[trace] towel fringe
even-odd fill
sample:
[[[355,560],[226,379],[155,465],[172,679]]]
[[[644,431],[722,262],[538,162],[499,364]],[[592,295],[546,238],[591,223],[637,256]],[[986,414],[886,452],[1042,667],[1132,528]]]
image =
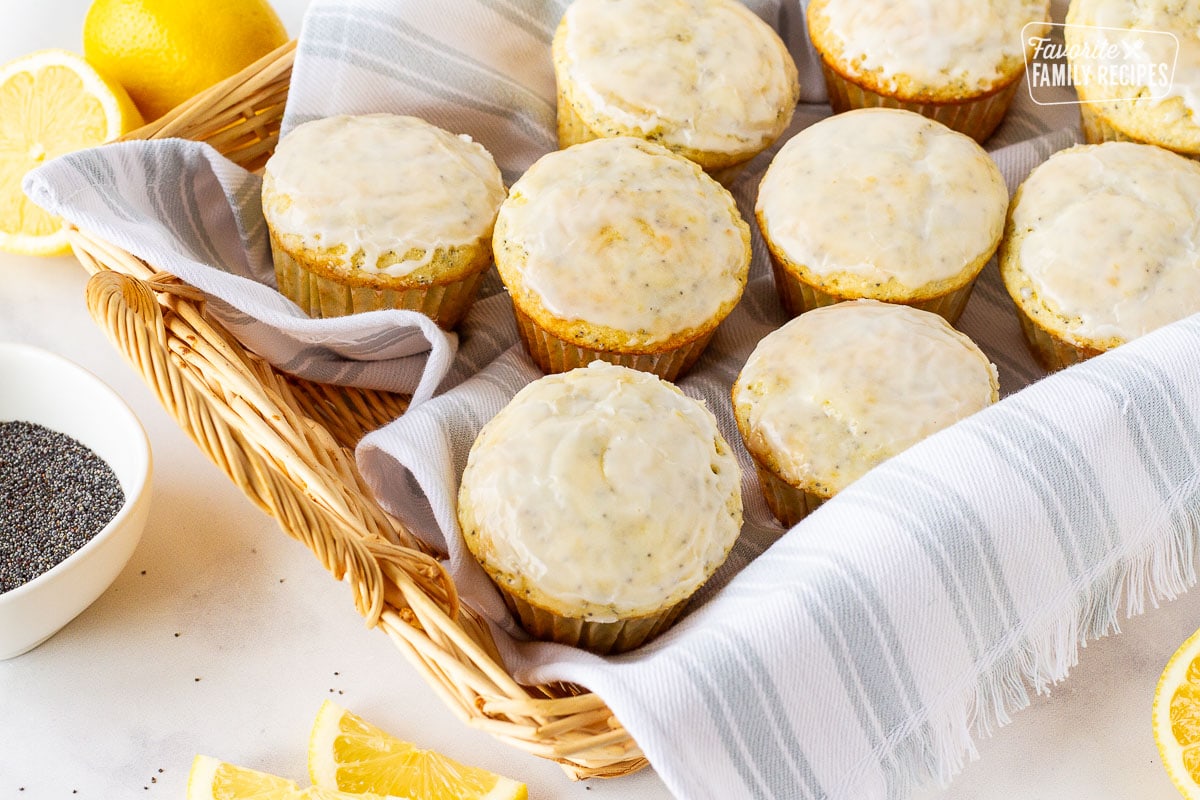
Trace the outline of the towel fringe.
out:
[[[1051,687],[1065,679],[1079,660],[1079,652],[1088,642],[1120,631],[1121,609],[1129,619],[1179,596],[1197,583],[1197,539],[1200,534],[1200,498],[1189,480],[1186,501],[1177,503],[1164,531],[1152,537],[1141,551],[1100,571],[1040,634],[1027,636],[1021,644],[998,647],[1007,651],[970,687],[956,695],[952,693],[923,719],[890,737],[882,749],[848,775],[841,788],[831,792],[829,798],[860,800],[871,793],[866,790],[871,763],[889,765],[887,797],[902,797],[933,780],[944,786],[978,755],[976,740],[1009,723],[1012,714],[1030,705],[1032,693],[1048,693]]]

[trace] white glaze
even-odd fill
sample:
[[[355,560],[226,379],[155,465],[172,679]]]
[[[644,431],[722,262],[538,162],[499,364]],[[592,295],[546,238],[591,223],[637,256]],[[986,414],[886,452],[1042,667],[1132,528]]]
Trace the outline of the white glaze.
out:
[[[1139,101],[1154,106],[1169,98],[1179,97],[1193,114],[1200,114],[1200,4],[1175,0],[1088,0],[1077,4],[1079,9],[1072,9],[1072,21],[1079,26],[1072,34],[1079,36],[1079,42],[1090,47],[1089,53],[1096,54],[1101,43],[1116,44],[1112,60],[1095,59],[1093,64],[1112,66],[1128,65],[1146,67],[1164,64],[1173,69],[1173,77],[1166,88],[1157,85],[1150,88],[1156,99]],[[1097,83],[1093,93],[1099,99],[1128,96],[1124,90],[1106,91],[1103,83]],[[1127,31],[1131,29],[1150,32],[1147,36]],[[1097,28],[1114,28],[1127,30],[1101,30]]]
[[[265,168],[264,186],[270,199],[263,206],[274,232],[300,236],[305,247],[324,249],[346,245],[345,263],[399,277],[428,264],[437,249],[474,244],[489,235],[505,191],[501,175],[488,151],[465,135],[459,137],[417,118],[385,114],[329,117],[300,125],[283,138]],[[392,252],[402,255],[412,249],[424,249],[424,258],[378,267],[379,256]]]
[[[1001,174],[986,152],[973,140],[915,113],[891,109],[863,109],[830,117],[798,133],[776,154],[761,184],[756,207],[774,246],[817,275],[848,274],[871,280],[893,280],[911,291],[955,276],[997,243],[1002,232],[1009,197]]]
[[[796,68],[774,31],[736,0],[576,0],[566,11],[565,72],[594,109],[641,135],[657,133],[664,144],[711,152],[759,151],[773,141],[786,126],[797,100]]]
[[[1022,42],[1022,29],[1027,23],[1047,20],[1048,0],[852,0],[831,0],[820,7],[829,20],[829,31],[840,45],[839,66],[849,70],[851,77],[875,72],[875,80],[887,91],[897,90],[897,76],[902,76],[922,87],[942,87],[958,83],[970,91],[988,90],[1003,76],[1000,67],[1007,58],[1023,59],[1027,45]]]
[[[1014,231],[1027,231],[1019,242],[1018,260],[1034,291],[1047,306],[1071,318],[1068,331],[1089,339],[1117,338],[1125,342],[1200,309],[1200,164],[1152,146],[1127,143],[1108,143],[1060,152],[1035,169],[1023,185],[1012,213]]]
[[[707,408],[653,375],[596,361],[587,367],[539,379],[523,389],[481,431],[472,447],[462,481],[459,514],[465,531],[478,530],[481,543],[472,548],[485,553],[494,571],[517,576],[575,615],[608,621],[669,606],[691,594],[723,560],[741,526],[740,470]]]
[[[869,300],[858,300],[808,311],[767,336],[758,344],[740,374],[732,393],[735,411],[749,425],[747,447],[753,452],[774,454],[782,478],[796,486],[810,486],[817,481],[834,494],[881,462],[994,401],[997,383],[995,368],[973,342],[935,314]]]
[[[524,263],[507,265],[519,271],[524,286],[538,296],[547,310],[562,320],[580,320],[638,334],[644,343],[652,344],[706,323],[726,304],[739,298],[747,276],[749,255],[743,236],[746,229],[727,191],[690,162],[660,146],[629,137],[594,140],[543,156],[515,183],[499,214],[506,237],[526,251]]]

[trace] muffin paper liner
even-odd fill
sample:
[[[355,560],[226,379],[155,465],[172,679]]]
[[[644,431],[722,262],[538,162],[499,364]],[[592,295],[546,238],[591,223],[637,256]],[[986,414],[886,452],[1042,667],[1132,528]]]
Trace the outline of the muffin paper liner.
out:
[[[994,132],[1004,117],[1018,89],[1024,82],[1020,79],[1014,80],[1010,85],[995,93],[979,98],[953,103],[915,103],[903,101],[891,96],[879,94],[852,82],[833,69],[822,58],[822,69],[834,114],[853,109],[871,107],[888,107],[912,111],[937,121],[982,143]]]
[[[687,604],[686,599],[659,613],[610,622],[560,616],[532,604],[502,586],[497,585],[505,603],[526,631],[535,638],[579,647],[601,655],[621,653],[635,648],[667,629],[681,613]]]
[[[592,361],[599,360],[655,374],[665,380],[674,381],[692,366],[704,350],[712,336],[712,331],[699,338],[674,349],[651,353],[621,353],[585,348],[563,340],[543,328],[514,304],[514,311],[520,336],[533,360],[547,374],[564,372],[583,366]]]
[[[793,274],[772,255],[771,260],[776,287],[781,303],[789,315],[793,317],[812,309],[837,303],[856,298],[835,295],[813,286]],[[970,282],[955,290],[945,294],[912,302],[902,303],[911,307],[938,314],[953,325],[960,317],[969,299],[976,279],[974,277]]]
[[[1031,352],[1039,364],[1048,371],[1055,371],[1082,362],[1099,354],[1104,351],[1074,345],[1055,336],[1036,323],[1020,306],[1014,303],[1020,326]]]
[[[780,523],[789,529],[825,502],[827,498],[794,487],[774,474],[770,469],[754,458],[755,466],[761,491],[771,512]]]
[[[393,289],[349,286],[311,271],[305,265],[283,249],[272,239],[271,246],[279,291],[298,305],[312,317],[325,318],[383,309],[399,309],[419,311],[430,317],[443,329],[451,329],[465,316],[475,298],[486,271],[481,269],[455,282]]]

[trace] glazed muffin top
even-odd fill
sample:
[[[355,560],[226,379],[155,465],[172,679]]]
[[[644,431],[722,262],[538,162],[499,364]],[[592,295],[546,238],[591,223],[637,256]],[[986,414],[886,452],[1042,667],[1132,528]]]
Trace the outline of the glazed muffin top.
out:
[[[609,622],[664,610],[689,597],[724,560],[741,526],[740,470],[711,413],[702,404],[682,394],[676,387],[650,374],[595,361],[588,366],[539,379],[525,387],[480,432],[470,452],[460,488],[458,514],[468,548],[496,581],[541,607],[564,616]]]
[[[1111,141],[1100,145],[1083,145],[1060,151],[1034,170],[1016,193],[1001,256],[1001,271],[1009,291],[1020,306],[1048,311],[1037,316],[1045,322],[1057,320],[1058,331],[1067,341],[1107,349],[1200,310],[1200,179],[1200,164],[1155,146]]]
[[[1073,0],[1068,11],[1065,34],[1068,45],[1100,52],[1099,44],[1119,42],[1116,65],[1123,69],[1122,80],[1077,84],[1080,97],[1093,101],[1103,101],[1103,116],[1129,137],[1192,153],[1200,152],[1200,4],[1164,0]],[[1112,29],[1134,30],[1140,33],[1126,34]],[[1131,80],[1127,75],[1137,75],[1141,79]]]
[[[643,347],[697,339],[697,331],[710,330],[734,308],[745,286],[750,258],[749,230],[729,192],[692,162],[660,146],[631,137],[594,140],[543,156],[514,184],[499,213],[493,244],[498,270],[516,305],[555,335],[586,347],[601,343],[613,349]]]
[[[746,447],[755,458],[788,483],[828,499],[876,465],[998,399],[998,377],[994,366],[972,341],[935,314],[908,307],[858,299],[808,311],[761,339],[743,368],[731,392],[735,415]]]
[[[1049,0],[992,0],[985,2],[934,0],[811,0],[807,13],[811,38],[816,49],[846,77],[877,92],[909,100],[924,101],[949,100],[989,93],[1014,81],[1024,70],[1027,38],[1022,30],[1027,23],[1048,20]]]
[[[308,258],[397,277],[412,274],[430,263],[438,251],[486,244],[505,193],[502,176],[488,151],[465,135],[457,136],[417,118],[387,114],[332,116],[299,125],[282,139],[264,169],[263,210],[273,235],[291,252],[303,251]]]
[[[671,148],[705,152],[753,154],[762,150],[781,134],[790,121],[799,96],[796,66],[774,30],[736,0],[575,0],[568,8],[556,33],[554,49],[559,82],[570,82],[571,95],[583,117],[611,121],[620,133],[650,139]]]
[[[772,251],[809,283],[830,288],[842,296],[904,301],[916,295],[952,289],[971,281],[1000,242],[1009,198],[1002,175],[987,153],[969,137],[915,113],[893,109],[874,108],[851,111],[822,120],[797,134],[776,154],[761,183],[755,212]]]

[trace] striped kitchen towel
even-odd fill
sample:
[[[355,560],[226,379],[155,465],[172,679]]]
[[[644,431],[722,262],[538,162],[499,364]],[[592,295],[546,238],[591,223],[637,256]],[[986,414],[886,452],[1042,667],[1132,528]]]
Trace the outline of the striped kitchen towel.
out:
[[[418,388],[418,401],[404,417],[362,441],[360,468],[385,506],[443,549],[464,597],[494,622],[499,646],[521,681],[575,681],[599,693],[622,720],[671,790],[680,798],[898,798],[918,780],[949,778],[972,752],[972,738],[1001,724],[1035,692],[1066,676],[1083,641],[1115,630],[1119,620],[1194,584],[1200,456],[1200,318],[1186,320],[1046,380],[1029,355],[994,264],[986,269],[958,326],[979,343],[999,368],[1005,400],[883,464],[787,533],[771,520],[728,409],[729,386],[757,340],[784,321],[757,231],[750,286],[681,388],[711,408],[744,466],[745,527],[733,554],[676,628],[634,653],[605,659],[558,645],[520,641],[494,590],[463,548],[453,511],[458,479],[475,432],[538,372],[518,345],[511,307],[493,276],[454,341],[407,318],[385,316],[320,323],[297,318],[272,289],[253,180],[200,146],[168,142],[115,145],[61,159],[33,173],[26,187],[40,202],[209,292],[230,329],[282,367],[324,380]],[[284,129],[327,114],[390,111],[418,115],[488,146],[510,182],[556,142],[549,40],[566,3],[562,0],[314,0],[301,35]],[[1035,106],[1023,96],[990,146],[1012,190],[1046,156],[1078,140],[1075,108]],[[794,0],[756,0],[747,4],[784,34],[801,65],[806,99],[820,98],[820,79],[803,38],[802,7]],[[746,169],[733,191],[747,219],[769,152]],[[825,105],[802,105],[788,135],[829,113]]]

